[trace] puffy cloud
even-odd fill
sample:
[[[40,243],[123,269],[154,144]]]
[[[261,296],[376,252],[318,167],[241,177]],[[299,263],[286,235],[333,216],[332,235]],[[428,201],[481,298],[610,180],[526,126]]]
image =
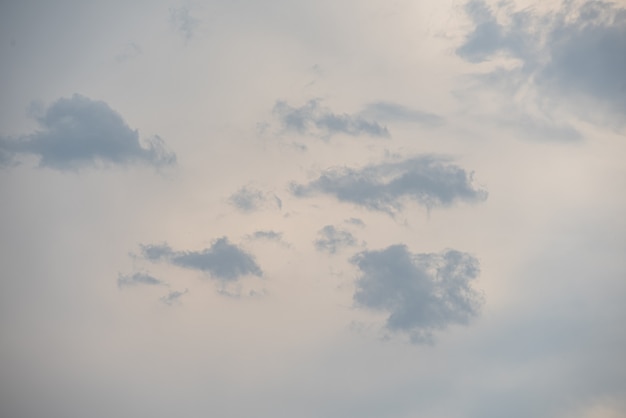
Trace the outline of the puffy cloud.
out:
[[[226,237],[222,237],[213,242],[210,248],[199,251],[174,251],[167,244],[141,245],[142,255],[147,259],[153,261],[165,261],[180,267],[209,273],[212,278],[221,281],[235,281],[242,276],[249,275],[262,276],[262,271],[256,262],[253,256],[236,246],[230,243]]]
[[[42,115],[36,118],[41,128],[30,135],[26,135],[17,140],[0,140],[0,152],[6,156],[18,153],[30,154],[40,157],[40,165],[61,170],[78,168],[99,163],[125,164],[137,162],[142,162],[158,166],[172,164],[176,161],[176,156],[165,149],[163,142],[158,136],[148,140],[145,147],[140,144],[138,132],[129,128],[121,116],[102,101],[95,101],[75,93],[71,98],[61,98],[48,107]]]
[[[357,306],[388,313],[385,327],[390,331],[407,333],[414,343],[433,342],[433,331],[442,330],[453,324],[468,324],[470,319],[478,315],[483,302],[482,295],[471,287],[471,281],[477,277],[479,272],[479,262],[471,255],[454,250],[447,250],[438,254],[430,253],[412,254],[405,245],[392,245],[382,250],[361,252],[352,258],[351,262],[359,268],[360,274],[356,282],[354,300]]]
[[[321,105],[319,100],[314,99],[309,101],[301,107],[294,107],[283,101],[277,101],[272,112],[279,118],[284,130],[327,138],[335,134],[345,134],[353,136],[358,136],[363,134],[375,137],[388,137],[389,133],[386,126],[381,125],[377,122],[368,120],[359,115],[341,114],[337,114],[326,108]]]
[[[367,105],[361,113],[364,117],[374,118],[372,119],[394,122],[407,122],[416,123],[428,126],[435,126],[442,125],[444,121],[443,118],[435,114],[420,111],[395,103],[381,101]]]
[[[459,56],[470,62],[482,62],[504,56],[517,59],[518,65],[508,69],[499,68],[482,80],[502,84],[521,92],[531,86],[542,94],[562,103],[588,99],[603,105],[602,112],[607,111],[623,123],[626,119],[626,9],[615,4],[601,1],[565,2],[560,10],[547,14],[534,13],[529,9],[521,11],[510,11],[510,5],[500,4],[498,11],[505,18],[499,19],[491,8],[483,1],[471,1],[466,6],[466,12],[476,26],[456,51]],[[589,105],[584,105],[584,113],[589,114]]]
[[[458,201],[466,201],[473,202],[485,200],[487,196],[486,191],[474,187],[472,183],[472,174],[455,165],[448,163],[445,159],[431,156],[423,156],[404,160],[367,166],[361,169],[343,168],[334,168],[324,171],[317,179],[305,184],[291,184],[290,188],[294,195],[302,197],[317,193],[329,194],[341,201],[348,202],[373,210],[383,211],[392,214],[402,209],[406,200],[412,200],[429,208],[440,206],[448,206]]]
[[[167,285],[166,283],[148,274],[142,273],[136,273],[132,275],[119,275],[117,282],[119,288],[134,286],[139,285]]]
[[[344,230],[340,230],[331,225],[327,225],[318,232],[319,238],[314,243],[317,250],[321,252],[326,252],[334,255],[338,250],[344,247],[356,246],[356,241],[353,235],[349,232]]]

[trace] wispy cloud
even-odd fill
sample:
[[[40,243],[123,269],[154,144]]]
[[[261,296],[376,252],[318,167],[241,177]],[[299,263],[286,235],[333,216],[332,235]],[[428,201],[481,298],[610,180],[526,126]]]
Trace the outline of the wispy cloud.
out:
[[[347,168],[334,168],[326,170],[316,179],[306,184],[291,184],[290,189],[295,196],[303,197],[318,193],[324,193],[335,197],[340,201],[352,203],[373,210],[382,211],[392,214],[402,210],[407,200],[412,200],[428,208],[451,205],[459,201],[475,202],[486,200],[487,192],[472,185],[472,174],[440,157],[423,156],[403,160],[367,166],[359,169]]]
[[[275,208],[282,209],[282,202],[280,198],[272,193],[268,193],[251,186],[244,186],[228,198],[230,204],[231,204],[239,210],[243,212],[252,212],[266,208],[272,207]]]
[[[182,296],[188,293],[188,289],[185,289],[185,291],[170,291],[167,295],[160,298],[160,301],[167,305],[171,306],[175,304],[179,304]]]
[[[390,102],[380,101],[368,104],[360,114],[364,117],[390,122],[406,122],[415,123],[427,126],[438,126],[443,124],[445,119],[435,114],[413,109],[403,105]]]
[[[136,273],[131,275],[119,275],[117,282],[119,288],[130,287],[140,285],[159,286],[168,284],[146,273]]]
[[[177,8],[169,8],[170,16],[170,22],[173,28],[178,32],[188,41],[194,36],[198,26],[200,22],[200,20],[192,16],[189,9],[186,7],[181,7]]]
[[[479,272],[479,262],[469,254],[453,250],[448,250],[438,254],[430,253],[415,254],[410,252],[405,245],[394,245],[381,250],[360,252],[350,260],[359,268],[360,274],[356,282],[354,300],[357,306],[369,309],[388,313],[385,328],[392,332],[400,332],[408,334],[414,343],[431,343],[433,339],[433,332],[444,329],[453,324],[468,324],[470,319],[478,315],[483,302],[482,295],[471,287],[471,281],[477,277]]]
[[[299,107],[294,107],[283,101],[277,101],[272,112],[278,117],[283,128],[287,131],[324,138],[328,138],[336,134],[344,134],[352,136],[366,135],[374,137],[388,137],[389,133],[386,127],[373,120],[369,120],[358,114],[354,115],[345,113],[339,114],[333,112],[329,109],[321,105],[320,100],[314,99]]]

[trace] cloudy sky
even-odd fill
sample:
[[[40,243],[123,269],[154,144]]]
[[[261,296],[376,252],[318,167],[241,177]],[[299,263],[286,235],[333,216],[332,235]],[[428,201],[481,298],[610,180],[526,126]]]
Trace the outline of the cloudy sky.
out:
[[[616,418],[626,416],[626,256],[626,4],[595,1],[328,0],[310,1],[60,1],[27,0],[0,2],[0,415],[15,418],[203,417],[564,418]]]

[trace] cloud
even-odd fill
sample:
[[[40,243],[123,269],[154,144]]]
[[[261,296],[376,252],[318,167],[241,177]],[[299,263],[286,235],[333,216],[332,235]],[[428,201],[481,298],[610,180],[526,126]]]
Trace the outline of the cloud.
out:
[[[282,239],[282,233],[269,230],[267,231],[256,231],[251,237],[255,239],[263,239],[277,241],[281,241]]]
[[[180,298],[187,293],[188,293],[188,289],[184,289],[186,290],[182,292],[180,291],[170,291],[167,295],[160,298],[160,301],[166,304],[171,306],[177,303],[180,303]]]
[[[377,122],[368,120],[359,115],[341,114],[336,114],[321,105],[319,99],[308,100],[306,104],[300,107],[293,107],[283,101],[277,101],[274,107],[273,112],[279,119],[283,127],[287,131],[296,132],[302,134],[315,136],[326,138],[336,134],[345,134],[353,136],[366,135],[377,137],[388,137],[389,133],[386,126],[381,125]]]
[[[351,262],[359,268],[360,274],[356,282],[354,300],[357,306],[369,309],[388,313],[385,328],[392,332],[407,333],[414,343],[433,342],[433,331],[442,330],[453,324],[467,325],[471,319],[479,314],[483,301],[482,295],[471,287],[471,281],[477,277],[479,272],[479,262],[471,255],[454,250],[447,250],[438,254],[430,253],[413,254],[403,245],[392,245],[382,250],[361,252],[352,258]]]
[[[194,35],[200,21],[192,16],[191,15],[189,9],[186,7],[181,7],[177,8],[169,8],[170,16],[170,22],[174,29],[180,33],[184,37],[186,41],[190,40]]]
[[[176,161],[176,155],[166,150],[162,140],[157,136],[148,140],[145,148],[140,144],[138,132],[129,128],[120,115],[102,101],[95,101],[75,93],[71,98],[60,98],[46,109],[41,116],[35,117],[40,127],[36,132],[22,137],[18,140],[0,140],[0,154],[11,156],[20,153],[34,155],[40,157],[40,166],[62,170],[79,168],[99,163],[126,164],[140,162],[158,166],[172,164]]]
[[[341,201],[355,204],[371,210],[383,211],[392,214],[403,209],[404,203],[408,200],[413,200],[428,208],[443,206],[449,206],[458,201],[476,202],[486,200],[487,192],[472,186],[472,174],[455,165],[449,163],[443,158],[431,156],[421,156],[400,161],[371,165],[360,169],[344,168],[334,168],[326,170],[315,180],[303,185],[292,183],[290,189],[295,196],[302,197],[317,193],[329,194]]]
[[[355,217],[345,220],[346,223],[360,227],[365,227],[365,222],[359,218],[353,218]]]
[[[327,225],[318,231],[319,238],[314,242],[316,249],[321,252],[326,252],[330,254],[335,254],[337,250],[346,247],[354,246],[357,244],[355,238],[350,232],[343,230],[339,230],[331,225]]]
[[[388,102],[377,102],[367,105],[361,113],[364,117],[393,122],[409,122],[416,123],[428,126],[437,126],[442,125],[444,121],[442,117],[434,114],[412,109],[399,104]]]
[[[130,42],[125,45],[122,51],[115,56],[116,62],[121,63],[128,61],[142,54],[142,48],[134,42]]]
[[[128,287],[139,285],[167,285],[166,283],[150,275],[143,273],[136,273],[132,275],[119,275],[117,282],[119,288]]]
[[[265,193],[255,188],[249,186],[245,186],[229,197],[229,202],[239,210],[243,212],[252,212],[263,208],[269,205],[275,205],[278,209],[282,209],[282,203],[281,199],[274,195]]]
[[[626,9],[615,4],[601,1],[566,2],[560,10],[545,14],[534,13],[530,10],[512,11],[509,5],[502,3],[496,11],[505,16],[499,20],[494,11],[482,1],[471,1],[466,6],[466,12],[475,25],[456,52],[463,59],[476,63],[506,57],[517,60],[517,65],[508,69],[499,68],[493,71],[489,80],[507,84],[519,93],[531,86],[543,95],[563,104],[584,99],[584,114],[590,114],[588,100],[603,106],[599,113],[608,112],[615,116],[623,123],[626,119]]]
[[[151,261],[165,261],[180,267],[209,273],[212,278],[221,281],[235,281],[242,276],[249,275],[262,276],[262,271],[255,261],[254,257],[238,247],[230,243],[225,236],[214,241],[210,248],[199,251],[174,251],[167,244],[149,245],[141,245],[142,256]]]

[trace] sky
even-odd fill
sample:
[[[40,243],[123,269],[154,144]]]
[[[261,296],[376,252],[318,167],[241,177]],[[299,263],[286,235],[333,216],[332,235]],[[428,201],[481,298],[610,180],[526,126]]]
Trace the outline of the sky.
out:
[[[151,417],[462,418],[616,418],[626,416],[626,216],[626,3],[578,0],[551,1],[422,0],[117,1],[0,1],[0,415],[14,418]]]

